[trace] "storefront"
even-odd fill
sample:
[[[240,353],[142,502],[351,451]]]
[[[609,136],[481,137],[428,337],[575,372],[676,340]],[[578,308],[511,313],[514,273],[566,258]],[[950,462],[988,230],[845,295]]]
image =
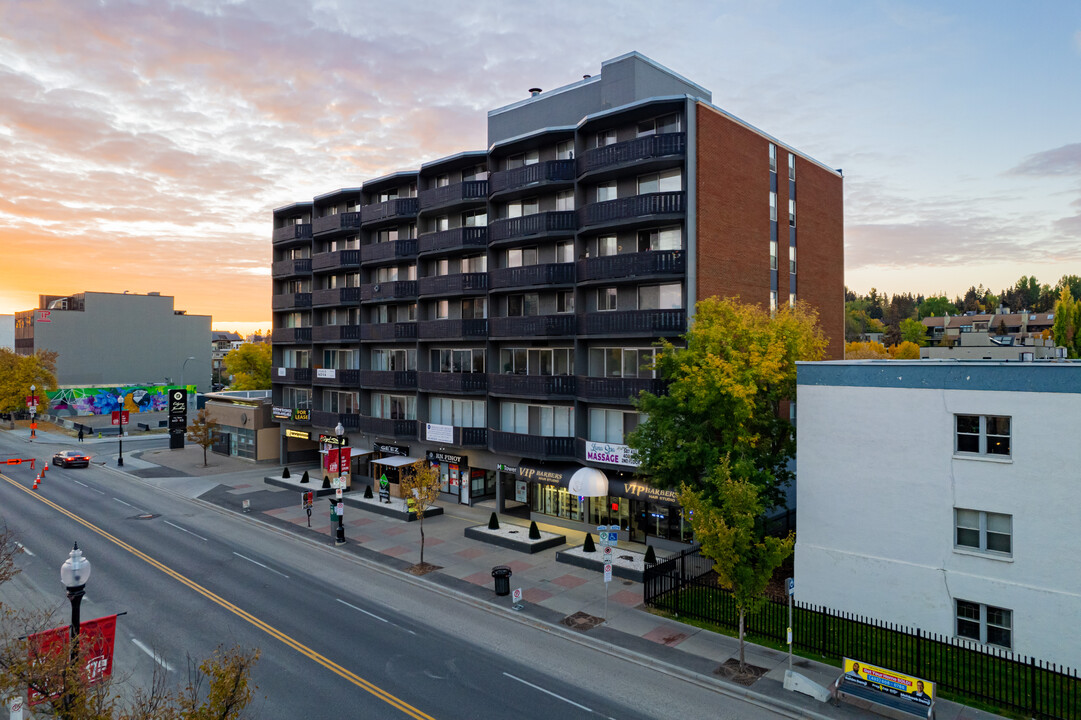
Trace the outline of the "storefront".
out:
[[[381,479],[385,477],[390,484],[391,495],[395,497],[402,497],[400,486],[400,480],[403,470],[423,461],[423,458],[409,457],[409,447],[392,445],[381,443],[373,443],[372,455],[369,460],[370,476],[374,488],[378,490]]]
[[[469,505],[482,498],[496,495],[496,472],[484,469],[469,467],[469,461],[467,456],[434,451],[427,451],[426,458],[430,465],[438,469],[440,480],[440,492],[454,498],[461,504]]]

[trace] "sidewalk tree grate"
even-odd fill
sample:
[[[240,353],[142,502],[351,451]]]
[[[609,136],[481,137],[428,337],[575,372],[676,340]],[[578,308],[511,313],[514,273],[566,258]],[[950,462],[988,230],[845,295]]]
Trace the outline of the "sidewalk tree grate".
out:
[[[581,632],[585,632],[603,623],[604,619],[580,611],[565,617],[560,622],[564,625],[570,628]]]

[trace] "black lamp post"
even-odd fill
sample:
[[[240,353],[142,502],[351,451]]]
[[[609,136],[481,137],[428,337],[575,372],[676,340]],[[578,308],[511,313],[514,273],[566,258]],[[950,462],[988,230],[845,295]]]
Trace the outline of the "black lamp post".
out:
[[[120,467],[124,466],[123,455],[122,440],[124,431],[123,430],[124,426],[123,422],[124,418],[124,395],[118,395],[118,404],[119,408],[118,412],[119,426],[118,443],[119,441],[117,466]]]
[[[67,591],[67,596],[71,605],[70,648],[70,658],[69,673],[77,672],[79,651],[78,640],[80,629],[80,606],[82,598],[85,593],[85,586],[91,575],[91,564],[83,555],[75,542],[72,550],[60,569],[61,580]],[[67,693],[64,700],[65,708],[69,709],[72,701],[72,695],[67,687]]]
[[[339,485],[344,491],[344,482],[342,479],[342,463],[344,444],[344,437],[345,429],[342,423],[339,421],[334,429],[337,437]],[[345,543],[344,525],[342,512],[338,511],[338,523],[336,539],[336,544],[340,545]],[[342,509],[344,509],[344,503],[342,503]]]

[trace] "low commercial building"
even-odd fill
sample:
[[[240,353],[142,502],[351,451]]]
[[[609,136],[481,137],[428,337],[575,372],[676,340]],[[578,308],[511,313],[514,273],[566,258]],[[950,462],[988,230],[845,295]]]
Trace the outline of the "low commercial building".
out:
[[[795,552],[795,576],[800,600],[1076,667],[1081,665],[1081,630],[1072,619],[1081,616],[1081,558],[1075,550],[1081,495],[1077,481],[1078,439],[1081,435],[1081,363],[1074,361],[997,362],[920,360],[801,363],[798,370],[798,534]]]
[[[271,391],[267,390],[249,391],[227,391],[207,393],[205,397],[205,406],[209,416],[219,426],[211,450],[216,453],[258,461],[273,461],[279,459],[279,427],[271,412]],[[189,413],[188,422],[195,416]]]

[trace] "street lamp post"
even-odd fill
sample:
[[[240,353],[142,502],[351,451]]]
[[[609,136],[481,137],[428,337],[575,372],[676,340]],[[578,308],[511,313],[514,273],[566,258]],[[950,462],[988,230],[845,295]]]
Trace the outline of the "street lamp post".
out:
[[[35,394],[36,387],[33,383],[30,387],[31,399],[29,407],[31,422],[30,436],[31,442],[36,436],[36,424],[35,422],[36,406],[33,399]]]
[[[119,410],[118,408],[119,431],[118,438],[118,453],[117,466],[122,468],[124,464],[123,457],[122,439],[124,432],[124,395],[121,394],[117,396]]]
[[[184,383],[184,372],[186,367],[186,363],[192,360],[197,359],[193,356],[189,356],[183,361],[180,376],[181,386],[184,390],[186,396],[187,393],[186,386]]]
[[[342,487],[342,464],[345,428],[339,420],[335,428],[337,439],[338,465],[339,479],[339,487]],[[344,508],[344,502],[338,512],[338,523],[336,540],[336,544],[340,545],[345,543],[343,516],[340,510]]]
[[[64,701],[65,709],[69,710],[73,699],[69,683],[76,682],[70,677],[74,675],[77,679],[77,672],[79,651],[78,642],[80,627],[80,606],[82,598],[85,593],[85,586],[91,575],[91,564],[83,555],[76,542],[60,570],[61,581],[67,590],[67,596],[71,604],[70,651],[68,674],[65,684],[65,697]]]

